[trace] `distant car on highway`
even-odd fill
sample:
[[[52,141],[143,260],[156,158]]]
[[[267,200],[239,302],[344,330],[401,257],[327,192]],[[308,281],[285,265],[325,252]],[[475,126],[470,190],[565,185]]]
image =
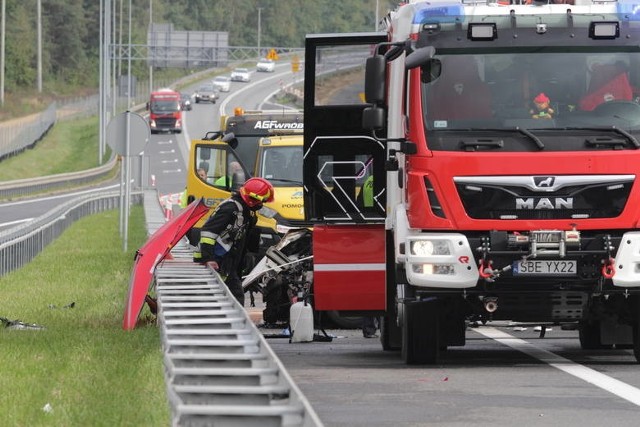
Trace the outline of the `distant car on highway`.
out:
[[[205,102],[216,103],[218,96],[216,87],[212,84],[208,84],[200,87],[195,93],[195,103]]]
[[[184,111],[188,111],[192,110],[191,97],[191,95],[186,93],[181,93],[181,99],[180,103],[181,105],[181,109]]]
[[[229,92],[230,90],[231,85],[231,81],[229,77],[225,76],[216,76],[212,82],[214,86],[215,86],[222,92]]]
[[[231,79],[232,81],[245,82],[249,82],[250,80],[250,74],[248,69],[246,68],[235,68],[231,73]]]
[[[256,66],[258,72],[274,72],[275,70],[275,63],[273,60],[265,58],[261,58],[258,62]]]

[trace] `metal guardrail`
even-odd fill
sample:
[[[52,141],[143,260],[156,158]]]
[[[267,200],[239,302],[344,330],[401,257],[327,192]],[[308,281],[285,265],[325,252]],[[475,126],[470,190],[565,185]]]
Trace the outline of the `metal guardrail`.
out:
[[[109,162],[101,166],[91,169],[75,172],[32,178],[0,182],[0,200],[27,196],[39,193],[77,186],[89,183],[108,176],[112,173],[113,169],[117,164],[118,158],[114,156]]]
[[[155,270],[154,280],[158,301],[158,320],[162,344],[167,392],[172,414],[172,426],[203,426],[213,425],[222,427],[253,426],[265,427],[278,426],[322,427],[322,423],[306,398],[299,389],[242,306],[235,299],[217,273],[209,268],[192,262],[192,252],[184,240],[171,250],[171,258],[162,262]],[[149,190],[144,193],[144,206],[148,232],[152,234],[165,223],[164,214],[154,191]]]
[[[308,401],[294,383],[277,357],[242,306],[237,302],[217,273],[209,268],[192,262],[191,253],[176,247],[172,252],[173,259],[165,261],[156,269],[155,280],[158,302],[158,317],[164,357],[166,385],[174,426],[211,425],[224,427],[243,426],[294,426],[309,427],[322,425]]]
[[[0,277],[25,265],[44,249],[47,245],[52,242],[75,221],[85,216],[90,215],[119,207],[120,199],[119,192],[105,194],[84,196],[71,200],[55,208],[41,216],[27,223],[0,232]],[[143,200],[141,192],[132,193],[132,203],[140,204]]]

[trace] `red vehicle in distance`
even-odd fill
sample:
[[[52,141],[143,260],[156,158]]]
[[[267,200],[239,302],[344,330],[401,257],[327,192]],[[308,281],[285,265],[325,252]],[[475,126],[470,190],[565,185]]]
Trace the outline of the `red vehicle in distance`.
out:
[[[149,122],[151,133],[167,132],[174,133],[182,133],[182,121],[181,94],[170,89],[161,89],[151,93],[149,103],[146,105],[149,112]]]

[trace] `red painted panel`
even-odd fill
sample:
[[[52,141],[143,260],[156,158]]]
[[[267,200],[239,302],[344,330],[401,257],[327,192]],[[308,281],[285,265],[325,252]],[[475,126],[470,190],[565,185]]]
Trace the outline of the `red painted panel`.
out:
[[[128,330],[135,328],[153,277],[157,264],[170,254],[170,251],[195,224],[210,210],[204,203],[202,198],[197,201],[192,203],[178,215],[160,227],[137,252],[130,280],[123,319],[123,329]]]
[[[383,225],[321,225],[314,227],[313,233],[314,273],[314,294],[315,308],[319,310],[384,310],[386,297],[385,274],[385,231]]]
[[[313,243],[314,263],[385,263],[385,248],[384,225],[378,225],[324,225],[314,226]]]

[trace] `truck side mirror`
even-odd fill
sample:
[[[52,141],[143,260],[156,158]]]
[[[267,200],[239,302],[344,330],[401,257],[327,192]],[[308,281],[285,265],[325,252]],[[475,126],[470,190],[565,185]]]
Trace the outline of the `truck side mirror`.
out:
[[[230,132],[226,134],[221,138],[221,141],[227,143],[232,149],[236,149],[238,145],[238,141],[233,132]]]
[[[365,129],[374,131],[383,129],[385,124],[385,109],[377,106],[373,106],[364,109],[362,115],[362,127]]]
[[[435,48],[432,46],[427,46],[418,49],[414,51],[407,56],[405,60],[405,69],[412,69],[426,64],[432,59],[435,54]]]
[[[367,58],[365,68],[365,99],[367,103],[376,104],[381,103],[385,100],[386,78],[385,74],[386,68],[386,61],[383,55],[374,55],[374,56]]]

